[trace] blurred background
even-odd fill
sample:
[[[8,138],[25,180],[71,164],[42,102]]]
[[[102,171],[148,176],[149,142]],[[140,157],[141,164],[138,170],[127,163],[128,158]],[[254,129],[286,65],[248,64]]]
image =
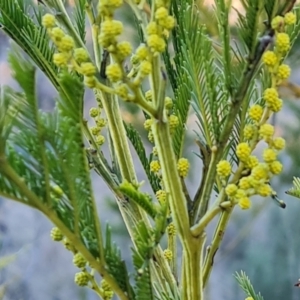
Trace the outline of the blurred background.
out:
[[[293,286],[300,277],[300,201],[285,194],[292,185],[293,176],[300,176],[300,98],[298,84],[300,85],[300,74],[299,43],[297,42],[287,62],[293,70],[289,85],[281,89],[281,95],[284,100],[284,108],[275,118],[276,134],[282,136],[287,140],[287,147],[280,158],[284,165],[284,173],[272,183],[278,194],[287,204],[286,209],[280,209],[269,199],[256,198],[253,202],[253,208],[247,211],[235,210],[222,244],[216,256],[210,283],[206,291],[206,300],[227,300],[244,299],[244,295],[234,278],[235,271],[243,270],[248,274],[257,292],[260,291],[265,300],[277,299],[300,300],[300,289]],[[0,198],[0,299],[11,300],[64,300],[68,299],[89,300],[99,299],[86,288],[78,288],[73,280],[76,269],[72,263],[72,255],[62,245],[51,240],[49,234],[52,227],[49,221],[40,213],[22,205]],[[131,243],[124,229],[123,223],[108,189],[100,178],[92,174],[95,193],[99,212],[102,222],[108,222],[113,226],[114,239],[121,248],[123,257],[130,263],[130,251]],[[201,171],[201,162],[192,152],[199,152],[193,141],[193,129],[197,129],[192,116],[187,126],[190,134],[184,154],[192,161],[193,169],[188,180],[188,187],[192,194],[196,191]],[[12,78],[7,60],[11,42],[0,30],[0,84],[18,88]],[[42,110],[52,110],[57,93],[42,73],[38,73],[38,93]],[[124,10],[117,16],[129,24],[123,37],[129,39],[137,46],[138,41],[137,36],[131,25],[131,12]],[[137,113],[133,107],[127,105],[124,109],[124,118],[142,129],[142,119],[131,115]],[[87,118],[89,109],[95,105],[92,92],[86,91],[85,113]],[[136,158],[139,181],[147,179]],[[90,32],[87,32],[87,44],[91,46]],[[237,0],[234,6],[240,10],[240,4]],[[232,22],[236,19],[233,13]],[[204,15],[208,7],[204,7]],[[208,243],[212,236],[208,235]]]

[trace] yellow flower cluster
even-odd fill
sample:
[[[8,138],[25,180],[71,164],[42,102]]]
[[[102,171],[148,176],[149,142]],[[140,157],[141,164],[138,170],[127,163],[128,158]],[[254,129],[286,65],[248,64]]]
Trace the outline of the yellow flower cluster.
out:
[[[177,163],[177,171],[178,169],[179,176],[184,177],[186,177],[188,174],[188,170],[189,172],[190,165],[189,161],[185,158],[180,158]]]
[[[75,280],[74,278],[75,283],[79,286],[84,286],[88,285],[89,281],[89,277],[86,271],[81,271],[83,272],[79,272],[75,274]]]
[[[282,170],[282,165],[277,159],[278,152],[284,148],[285,144],[284,139],[280,137],[274,138],[274,127],[266,122],[271,113],[275,113],[281,110],[282,106],[282,101],[279,97],[277,89],[278,85],[289,77],[291,72],[290,67],[281,63],[290,48],[290,39],[288,35],[285,31],[287,26],[294,24],[296,20],[296,16],[290,12],[283,17],[279,16],[274,18],[272,22],[272,27],[275,32],[275,46],[273,51],[269,50],[265,52],[262,58],[264,64],[267,68],[271,76],[272,86],[264,90],[261,104],[254,104],[249,108],[248,113],[250,123],[246,125],[243,131],[243,137],[245,142],[241,142],[236,149],[236,154],[250,174],[250,175],[240,178],[237,185],[233,184],[227,185],[225,192],[230,198],[240,205],[241,209],[248,209],[251,205],[250,196],[255,195],[259,195],[266,197],[272,194],[272,189],[267,182],[275,175],[279,174]],[[258,158],[250,154],[259,140],[264,140],[268,146],[263,152],[263,161],[259,162]]]
[[[100,289],[102,296],[102,297],[104,300],[108,300],[112,299],[114,294],[113,290],[112,290],[110,285],[104,280],[101,281]]]
[[[161,204],[166,202],[167,196],[166,191],[164,190],[158,190],[156,193],[156,197]]]
[[[160,171],[161,167],[159,161],[155,160],[153,160],[152,162],[151,160],[150,167],[150,171],[154,173],[158,173]]]
[[[228,184],[225,189],[226,194],[233,200],[243,209],[248,209],[251,205],[250,196],[257,195],[264,197],[270,196],[273,192],[269,184],[267,184],[273,175],[278,175],[282,170],[282,164],[277,159],[278,151],[283,150],[285,143],[283,138],[273,138],[274,129],[269,124],[265,124],[260,133],[264,133],[268,138],[267,140],[268,146],[263,152],[263,162],[258,161],[257,157],[250,155],[250,146],[246,143],[240,143],[237,147],[237,155],[244,163],[246,168],[251,172],[249,176],[243,177],[239,180],[238,185],[234,184]]]
[[[75,47],[75,43],[72,37],[68,35],[59,27],[55,27],[56,23],[56,20],[54,16],[50,14],[45,14],[42,19],[42,23],[45,28],[47,28],[48,33],[58,52],[53,54],[53,60],[54,64],[60,68],[70,67],[80,74],[84,75],[84,81],[85,85],[91,88],[95,87],[97,83],[97,80],[95,76],[96,72],[96,68],[93,63],[89,62],[90,58],[87,50],[83,48],[79,48]]]
[[[176,228],[173,222],[169,224],[167,228],[167,232],[169,236],[175,236],[176,234]]]
[[[90,127],[90,130],[95,139],[95,141],[98,146],[102,146],[105,142],[105,138],[102,134],[101,136],[101,131],[106,125],[107,124],[106,119],[102,118],[101,117],[101,107],[92,107],[89,112],[89,114],[94,120],[96,124],[96,126],[94,126]]]
[[[164,256],[167,261],[171,261],[173,257],[173,254],[171,250],[169,249],[165,249],[164,252]]]
[[[222,160],[218,163],[217,168],[217,174],[222,178],[228,177],[230,175],[231,171],[231,166],[229,162],[225,160]]]

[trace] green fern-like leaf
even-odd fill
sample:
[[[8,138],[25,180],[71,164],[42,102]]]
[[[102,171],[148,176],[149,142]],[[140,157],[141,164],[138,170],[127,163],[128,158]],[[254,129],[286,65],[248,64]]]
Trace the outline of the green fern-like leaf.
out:
[[[50,40],[46,33],[46,30],[36,25],[29,16],[29,6],[20,6],[18,1],[14,0],[4,0],[0,2],[0,23],[3,27],[3,29],[14,42],[23,49],[51,81],[55,88],[58,88],[57,75],[57,67],[53,64],[52,59],[54,48],[49,45]]]
[[[74,15],[74,19],[76,27],[77,30],[82,41],[85,42],[85,33],[86,35],[85,28],[85,8],[86,0],[76,0],[75,2]]]
[[[239,284],[246,294],[248,296],[253,298],[253,300],[263,300],[263,298],[260,293],[256,294],[252,285],[248,277],[245,273],[246,272],[241,271],[240,273],[236,273],[235,276],[235,277]]]
[[[135,233],[135,238],[137,249],[133,249],[133,262],[136,272],[135,276],[136,284],[135,288],[136,296],[136,300],[152,300],[154,296],[153,291],[151,279],[150,267],[149,262],[154,245],[151,237],[152,233],[146,226],[143,222],[138,222]]]
[[[149,160],[146,155],[146,151],[144,147],[144,145],[140,136],[136,129],[130,124],[128,124],[124,123],[126,132],[128,137],[136,151],[141,162],[143,166],[150,183],[151,186],[154,192],[157,192],[160,188],[160,181],[159,179],[154,173],[150,171],[150,163],[152,159],[150,156]]]
[[[287,191],[286,192],[287,194],[295,197],[300,198],[300,178],[296,177],[294,177],[293,182],[293,187]]]
[[[242,40],[247,47],[249,54],[249,58],[252,59],[255,53],[255,49],[257,44],[257,38],[259,29],[261,14],[262,14],[264,1],[256,0],[245,0],[245,8],[246,12],[245,16],[238,12],[238,28],[239,26],[238,32]]]
[[[133,300],[136,299],[133,288],[131,286],[129,282],[128,272],[127,269],[126,265],[124,261],[121,257],[120,251],[115,244],[112,243],[111,236],[111,229],[108,225],[106,228],[106,239],[105,254],[105,258],[108,268],[110,274],[114,277],[121,288],[124,292],[127,292],[128,298]]]

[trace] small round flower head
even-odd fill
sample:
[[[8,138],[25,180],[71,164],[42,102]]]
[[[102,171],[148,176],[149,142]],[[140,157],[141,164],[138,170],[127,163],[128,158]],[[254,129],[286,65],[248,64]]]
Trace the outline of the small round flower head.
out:
[[[89,58],[89,55],[87,51],[83,48],[78,48],[74,49],[74,59],[75,59],[77,63],[81,64],[83,62],[87,62]]]
[[[217,165],[217,174],[221,177],[226,177],[230,175],[231,171],[231,167],[230,163],[226,160],[221,160]]]
[[[148,131],[150,130],[153,123],[153,119],[149,119],[145,120],[144,124],[144,128]]]
[[[277,175],[281,173],[283,169],[283,165],[278,161],[276,160],[272,162],[269,165],[270,170],[272,174]]]
[[[69,60],[69,56],[65,53],[54,53],[53,56],[53,62],[56,66],[60,67],[64,67],[67,66]]]
[[[267,51],[263,54],[262,60],[265,65],[271,68],[272,68],[277,64],[278,60],[277,55],[272,51],[269,50]]]
[[[128,88],[126,84],[120,83],[122,84],[119,84],[115,87],[116,93],[119,97],[123,98],[123,100],[127,101],[129,98],[129,92]]]
[[[79,253],[76,253],[73,257],[73,264],[79,268],[81,268],[85,267],[85,266],[87,262],[86,260],[81,253],[77,252]]]
[[[54,42],[58,42],[61,41],[61,40],[65,35],[64,31],[60,28],[58,27],[56,27],[52,29],[50,35]]]
[[[138,59],[140,61],[146,60],[149,56],[149,51],[146,45],[145,44],[141,44],[137,49],[135,55]]]
[[[114,38],[122,33],[123,29],[123,24],[119,21],[108,19],[101,23],[101,33],[102,35],[107,37],[108,38]]]
[[[246,196],[246,191],[242,189],[239,188],[236,192],[235,194],[235,198],[238,200]]]
[[[189,162],[186,158],[180,158],[177,163],[177,169],[179,173],[179,176],[184,177],[186,177],[188,173],[190,167],[190,163]]]
[[[237,157],[243,162],[246,162],[250,155],[251,151],[251,149],[248,143],[241,143],[237,145],[236,152]]]
[[[168,118],[170,129],[171,133],[179,124],[179,120],[177,116],[173,114],[171,114]]]
[[[148,136],[148,140],[152,143],[154,143],[154,136],[152,131],[149,131]]]
[[[92,107],[89,111],[89,115],[93,118],[97,117],[98,115],[99,117],[99,112],[100,114],[99,109],[100,108],[94,107]]]
[[[169,14],[167,9],[165,7],[161,7],[157,9],[155,13],[155,19],[158,20],[162,20],[166,19]]]
[[[286,53],[290,48],[290,39],[288,34],[286,33],[279,33],[276,35],[275,44],[276,48],[278,51],[282,53]]]
[[[274,88],[267,88],[264,92],[263,96],[264,100],[268,103],[272,103],[274,100],[278,99],[278,93],[276,89]]]
[[[249,177],[242,177],[239,182],[239,188],[245,190],[249,189],[250,187],[251,189],[251,185],[250,182]]]
[[[108,65],[106,68],[106,74],[108,78],[111,82],[116,82],[121,80],[122,78],[122,70],[119,64],[113,63],[115,64]]]
[[[165,203],[166,201],[167,195],[165,190],[158,190],[156,193],[156,197],[160,203]]]
[[[251,206],[251,202],[249,198],[250,197],[244,197],[240,199],[238,203],[238,205],[239,205],[241,209],[245,210],[250,208]]]
[[[250,140],[253,136],[256,128],[254,128],[256,127],[250,124],[249,124],[245,126],[243,131],[244,135],[244,137],[246,140]]]
[[[51,230],[50,235],[52,240],[55,241],[62,241],[64,236],[63,235],[59,228],[55,227],[54,226]]]
[[[117,44],[117,55],[120,60],[123,60],[132,53],[132,48],[131,44],[127,41],[124,41]]]
[[[277,150],[281,150],[285,148],[285,140],[281,137],[276,137],[273,141],[272,146]]]
[[[226,196],[227,194],[229,197],[233,197],[236,193],[238,189],[238,187],[234,184],[228,184],[225,189]]]
[[[253,297],[248,297],[246,298],[244,299],[246,300],[254,300]]]
[[[283,101],[281,99],[277,98],[278,99],[274,99],[274,101],[270,103],[267,103],[267,105],[270,109],[271,110],[274,112],[279,112],[281,109],[283,105]]]
[[[56,22],[55,20],[55,16],[51,14],[45,14],[42,18],[42,25],[46,28],[50,28],[54,27]]]
[[[164,256],[167,261],[171,261],[173,257],[173,254],[171,250],[169,249],[165,249],[164,252]]]
[[[166,5],[166,1],[164,0],[155,0],[155,8],[157,9],[161,7],[165,7]]]
[[[88,285],[89,279],[88,274],[87,276],[86,272],[79,272],[75,274],[75,280],[74,278],[75,283],[79,286],[84,286]]]
[[[253,187],[255,189],[257,189],[261,184],[261,180],[256,179],[252,176],[247,177],[249,178],[249,182],[252,188]]]
[[[61,40],[58,45],[58,47],[59,51],[64,52],[68,52],[72,50],[73,50],[73,49],[75,45],[74,41],[72,37],[68,35],[65,35]]]
[[[166,47],[166,44],[164,39],[158,35],[157,34],[153,34],[153,35],[148,36],[147,41],[147,43],[151,51],[151,52],[156,53],[158,52],[159,53],[164,51]]]
[[[257,122],[260,121],[263,111],[263,110],[262,106],[261,106],[257,104],[253,105],[252,105],[249,110],[249,116],[252,120]]]
[[[251,173],[251,177],[256,180],[267,179],[268,175],[268,170],[267,166],[263,163],[259,163],[256,167],[253,168]]]
[[[160,171],[161,167],[159,161],[155,160],[153,160],[150,164],[150,170],[151,172],[156,173]]]
[[[270,196],[272,192],[272,190],[269,184],[263,184],[259,186],[256,190],[257,194],[264,197]]]
[[[151,102],[152,100],[152,90],[148,90],[145,94],[145,97],[147,101]]]
[[[278,79],[280,79],[284,80],[288,79],[291,73],[291,70],[289,66],[285,64],[283,64],[279,66],[276,74]]]
[[[164,99],[165,103],[165,107],[168,111],[169,110],[173,108],[173,102],[171,98],[169,97],[165,97],[165,101]]]
[[[95,141],[98,146],[102,146],[105,142],[105,137],[102,135],[98,135],[95,137]]]
[[[278,16],[274,17],[271,23],[271,25],[272,29],[277,30],[281,29],[282,25],[283,27],[284,22],[284,18],[281,16]]]
[[[296,20],[296,16],[293,12],[289,12],[285,14],[284,17],[284,21],[286,25],[290,25],[295,24]]]
[[[93,136],[94,134],[95,136],[99,134],[101,130],[101,128],[97,126],[94,126],[90,128],[90,130]]]
[[[150,74],[152,69],[152,66],[150,62],[145,60],[141,62],[139,70],[142,76],[146,76]]]
[[[152,152],[152,153],[154,156],[158,156],[158,151],[156,147],[153,147]]]
[[[107,120],[103,118],[98,118],[97,120],[96,118],[96,123],[97,127],[102,128],[106,126],[107,124]]]
[[[97,84],[97,80],[95,76],[85,76],[84,79],[84,83],[87,87],[91,88],[95,88]]]
[[[264,124],[260,127],[259,132],[260,136],[266,140],[270,139],[273,136],[274,132],[274,126],[273,126],[270,124]]]
[[[159,21],[159,24],[165,28],[166,30],[170,30],[174,28],[175,24],[175,20],[173,16],[168,16],[164,19]]]
[[[86,62],[81,64],[81,73],[86,76],[91,77],[89,76],[94,76],[96,73],[96,67],[90,62]]]
[[[169,236],[175,236],[176,234],[176,228],[173,222],[171,223],[167,226],[167,232]]]
[[[101,286],[100,284],[102,290],[105,292],[110,291],[112,290],[110,285],[104,280],[102,280],[101,282]]]
[[[263,158],[266,163],[269,163],[275,161],[277,157],[277,153],[272,149],[268,148],[263,151]]]
[[[252,169],[256,166],[257,166],[259,162],[257,157],[253,155],[249,156],[249,157],[245,163],[246,168],[251,169]]]
[[[157,23],[153,21],[149,23],[146,28],[146,31],[148,35],[154,35],[159,33],[159,29]]]

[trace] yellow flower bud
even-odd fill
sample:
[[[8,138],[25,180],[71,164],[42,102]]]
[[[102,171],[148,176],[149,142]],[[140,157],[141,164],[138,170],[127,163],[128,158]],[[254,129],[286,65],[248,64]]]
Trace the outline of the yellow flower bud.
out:
[[[230,175],[231,171],[231,166],[229,162],[225,160],[221,160],[217,165],[217,174],[221,177],[226,177]]]
[[[190,163],[189,162],[186,158],[180,158],[177,163],[177,169],[179,173],[179,176],[184,177],[186,177],[188,173],[190,167]]]

